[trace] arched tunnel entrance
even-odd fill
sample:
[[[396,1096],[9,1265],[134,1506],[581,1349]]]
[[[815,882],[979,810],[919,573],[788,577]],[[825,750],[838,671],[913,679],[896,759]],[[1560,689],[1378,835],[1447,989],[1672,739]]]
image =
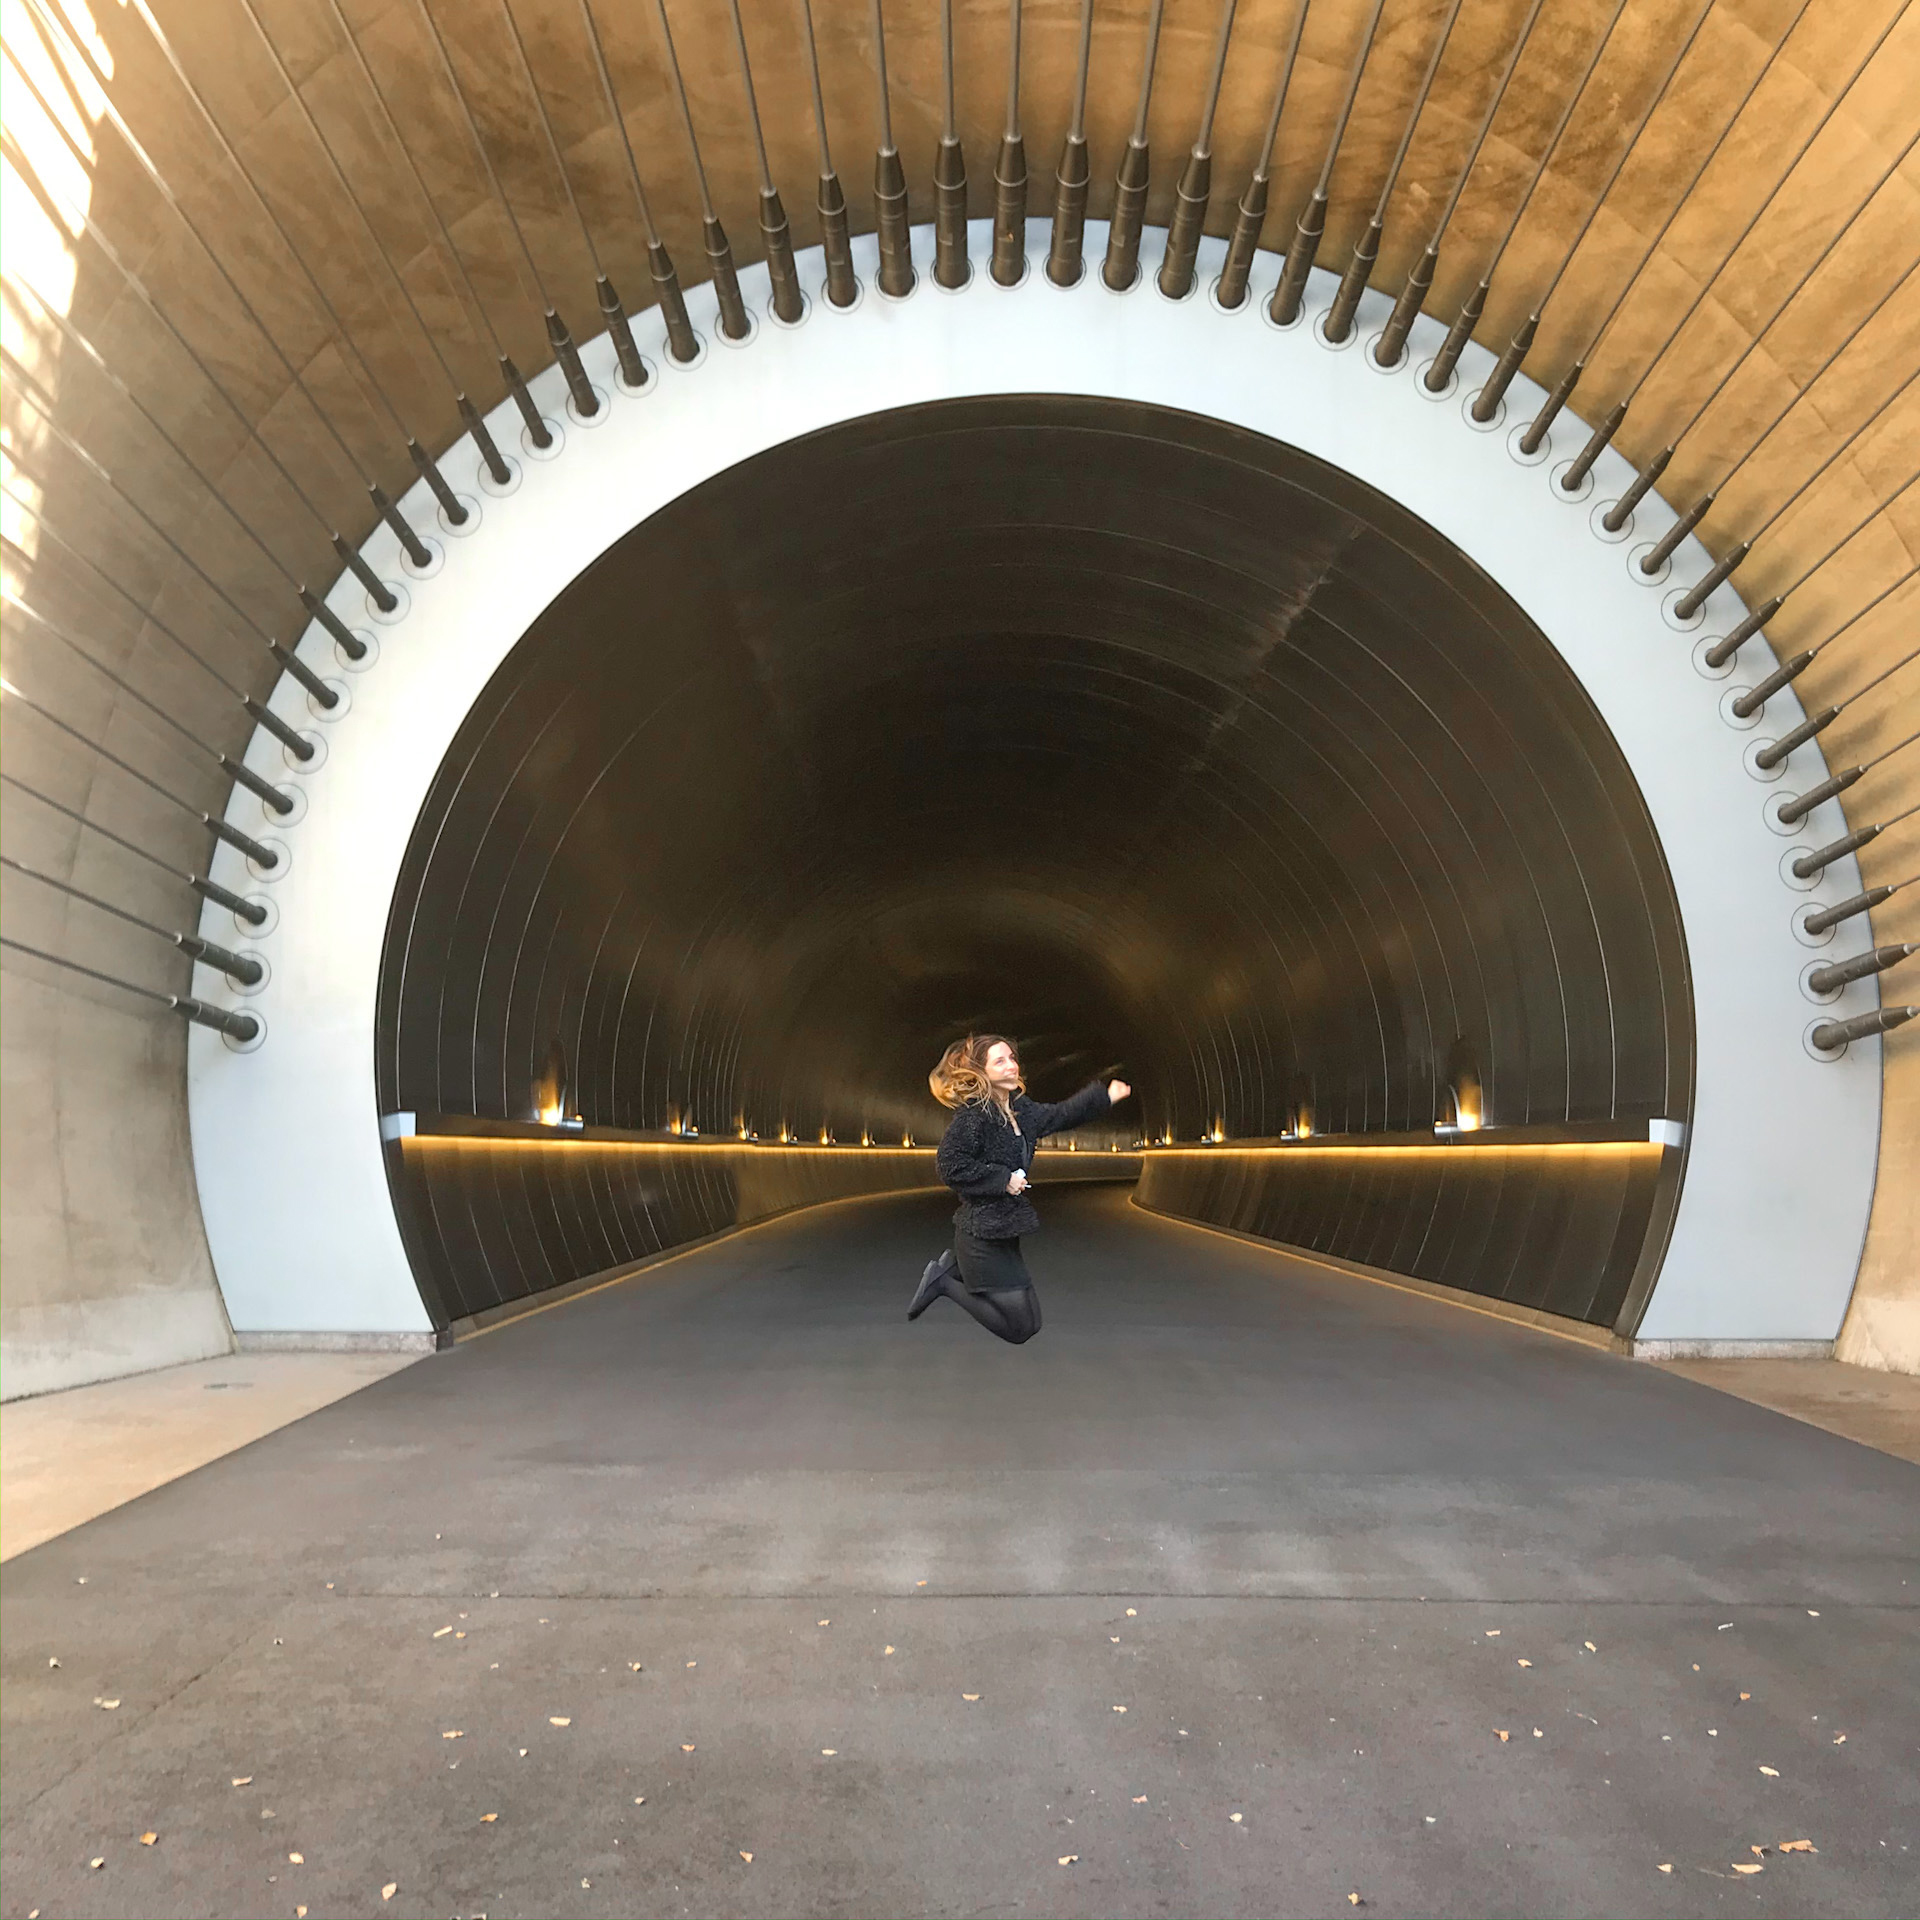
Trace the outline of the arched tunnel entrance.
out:
[[[1669,1227],[1681,1160],[1648,1127],[1689,1116],[1693,1022],[1681,922],[1658,841],[1627,760],[1563,658],[1507,594],[1431,526],[1351,475],[1268,437],[1170,408],[1081,397],[1008,394],[895,409],[801,437],[725,470],[641,523],[553,601],[496,673],[456,736],[411,837],[387,935],[377,1030],[380,1110],[416,1116],[388,1153],[404,1237],[430,1313],[443,1326],[840,1185],[781,1186],[712,1142],[833,1141],[842,1184],[925,1184],[941,1115],[924,1075],[947,1037],[982,1026],[1017,1035],[1030,1081],[1048,1098],[1123,1069],[1138,1098],[1075,1146],[1150,1153],[1142,1202],[1606,1326],[1643,1306]],[[562,1104],[588,1135],[556,1156],[531,1123]]]

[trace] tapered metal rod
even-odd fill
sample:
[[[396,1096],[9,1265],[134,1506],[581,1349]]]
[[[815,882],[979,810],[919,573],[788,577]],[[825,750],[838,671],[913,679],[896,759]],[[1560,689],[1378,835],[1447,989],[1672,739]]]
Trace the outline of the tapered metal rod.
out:
[[[628,388],[643,388],[648,378],[622,302],[606,271],[591,228],[580,205],[565,157],[509,0],[499,0],[544,136],[549,154],[589,256],[595,276],[597,304],[612,341],[621,376]],[[574,405],[583,418],[596,417],[601,400],[584,374],[576,351],[560,356],[573,388]],[[572,379],[578,369],[578,385]]]
[[[1213,295],[1223,309],[1236,310],[1246,301],[1252,264],[1259,245],[1267,211],[1271,168],[1283,111],[1288,96],[1311,0],[1300,0],[1293,17],[1255,169],[1237,205],[1225,262]]]
[[[657,229],[590,1],[578,0],[608,113],[618,134],[648,248],[650,278],[667,332],[668,350],[675,360],[683,363],[697,357],[699,346],[693,331],[676,269]],[[637,386],[644,382],[629,377],[629,384]]]
[[[769,275],[772,311],[777,318],[789,325],[798,322],[805,312],[805,301],[799,280],[788,219],[773,180],[755,89],[740,0],[728,0],[759,175],[759,224]]]
[[[1852,830],[1833,841],[1794,860],[1789,870],[1797,879],[1818,879],[1828,866],[1870,844],[1889,828],[1920,812],[1920,802],[1882,821],[1868,824]]]
[[[260,1021],[252,1014],[228,1012],[187,996],[174,995],[146,988],[7,936],[0,936],[0,945],[180,1012],[191,1021],[226,1034],[245,1045],[261,1033]]]
[[[1084,271],[1084,229],[1090,180],[1089,158],[1085,133],[1085,108],[1089,76],[1094,0],[1081,0],[1078,54],[1069,125],[1056,172],[1049,255],[1046,269],[1049,280],[1063,289],[1077,285]]]
[[[1887,412],[1920,376],[1920,366],[1885,401],[1820,463],[1765,520],[1756,531],[1714,565],[1705,578],[1673,604],[1675,617],[1689,620],[1715,588],[1736,570],[1755,543],[1767,534],[1821,477],[1885,416]],[[1900,486],[1868,519],[1877,518],[1920,478],[1918,473]]]
[[[269,872],[278,868],[282,860],[277,852],[220,819],[182,800],[148,775],[20,691],[12,682],[0,677],[0,690],[46,722],[78,742],[81,746],[120,769],[177,808],[195,818],[216,836]]]
[[[1451,188],[1424,249],[1411,270],[1374,351],[1375,363],[1385,369],[1399,366],[1412,326],[1421,311],[1437,270],[1440,247],[1536,25],[1545,0],[1530,0],[1529,8],[1481,118],[1466,159],[1456,173]]]
[[[282,58],[252,0],[238,0],[260,42],[326,160],[342,196],[351,205],[393,285],[456,398],[456,406],[466,396],[433,330],[429,327],[392,256],[354,190],[332,144]],[[451,526],[465,525],[471,517],[414,435],[408,434],[409,449]]]
[[[1782,35],[1754,75],[1647,245],[1643,248],[1600,323],[1587,335],[1587,340],[1519,443],[1522,451],[1530,455],[1537,451],[1552,423],[1671,228],[1691,201],[1691,196],[1737,126],[1746,107],[1774,68],[1812,2],[1801,0]]]
[[[902,299],[912,292],[917,278],[911,255],[910,209],[907,184],[892,130],[882,0],[872,0],[880,141],[876,150],[874,195],[880,260],[878,283],[882,293]]]
[[[240,603],[82,446],[54,418],[54,402],[11,354],[0,348],[0,364],[7,367],[55,439],[86,466],[119,499],[123,501],[162,542],[269,650],[284,667],[294,658],[274,636],[264,631]],[[299,663],[290,668],[329,711],[338,703],[338,694]],[[50,536],[92,568],[91,558],[47,527]],[[215,496],[238,523],[247,525],[217,491]],[[22,471],[31,472],[22,455],[15,451],[12,457]],[[44,524],[39,508],[21,506]],[[211,485],[189,461],[190,468],[210,489]],[[307,590],[288,575],[289,580],[303,596]],[[352,641],[361,654],[366,650],[358,641]],[[130,594],[123,597],[138,606]]]
[[[842,309],[852,306],[859,298],[859,282],[853,267],[846,200],[831,155],[815,28],[809,0],[799,0],[808,57],[812,99],[819,154],[816,206],[821,228],[826,277],[825,290],[829,304]]]
[[[1913,942],[1900,942],[1883,946],[1850,959],[1815,969],[1808,977],[1808,988],[1817,993],[1829,992],[1861,979],[1877,976],[1905,962],[1919,948]]]
[[[1822,909],[1809,909],[1801,917],[1801,927],[1810,935],[1817,936],[1846,921],[1881,904],[1897,892],[1914,883],[1914,877],[1900,882],[1875,886],[1830,907]]]
[[[246,925],[257,928],[265,925],[270,915],[263,904],[243,898],[205,876],[176,867],[108,827],[12,775],[0,771],[0,784],[11,786],[91,832],[114,843],[165,874],[184,883],[197,894],[230,911]]]
[[[1028,175],[1020,117],[1020,66],[1022,46],[1022,0],[1009,0],[1008,99],[1005,125],[995,165],[994,235],[991,273],[997,285],[1016,285],[1026,273],[1026,215]]]
[[[1843,769],[1804,793],[1781,801],[1773,809],[1773,817],[1785,825],[1794,825],[1827,800],[1847,791],[1876,766],[1920,741],[1919,730],[1867,760]]]
[[[1384,230],[1384,220],[1397,182],[1431,91],[1463,1],[1451,0],[1391,161],[1367,227],[1355,247],[1323,326],[1328,342],[1343,343],[1352,330],[1355,313],[1376,264]]]
[[[255,180],[148,7],[145,0],[132,0],[133,10],[139,16],[182,89],[187,93],[229,164],[239,176],[300,271],[345,350],[352,356],[395,428],[413,451],[420,444],[351,332],[301,250]],[[433,489],[439,495],[445,482]],[[416,565],[428,563],[416,556]],[[417,465],[422,454],[414,453]]]
[[[943,118],[934,164],[935,206],[935,263],[933,271],[935,282],[950,291],[968,284],[972,271],[967,252],[967,176],[956,116],[952,0],[940,0]]]
[[[1881,516],[1884,507],[1878,505],[1777,594],[1749,613],[1736,627],[1706,650],[1703,657],[1708,665],[1716,669],[1736,654],[1745,641],[1766,627],[1788,597],[1830,561],[1852,539]],[[1892,594],[1920,573],[1919,563],[1880,592],[1828,638],[1836,639]]]
[[[52,44],[68,49],[86,67],[100,93],[101,112],[173,214],[187,230],[320,424],[416,565],[428,565],[432,557],[409,523],[372,479],[365,465],[327,412],[193,217],[188,213],[111,99],[108,78],[95,62],[90,48],[57,26],[41,0],[25,0]],[[58,125],[62,116],[52,115]]]
[[[211,757],[229,777],[252,792],[271,811],[283,817],[295,811],[295,802],[290,796],[220,750],[209,745],[170,712],[145,695],[65,633],[63,629],[16,596],[11,589],[0,589],[0,602],[28,618],[199,751]],[[257,719],[268,711],[244,694],[235,694],[240,704]],[[284,729],[289,738],[298,739],[291,729]]]
[[[1176,202],[1170,225],[1167,246],[1158,277],[1159,289],[1169,298],[1183,298],[1193,285],[1195,264],[1210,201],[1213,128],[1227,60],[1237,0],[1224,0],[1213,65],[1204,99],[1199,126],[1176,189]]]
[[[1102,277],[1108,288],[1119,293],[1129,290],[1138,278],[1138,255],[1150,175],[1150,154],[1147,136],[1148,117],[1165,0],[1150,0],[1140,84],[1133,126],[1118,170]]]
[[[164,940],[191,958],[216,967],[233,980],[247,986],[258,985],[266,975],[259,961],[239,954],[200,937],[164,927],[88,891],[8,855],[0,854],[0,865]]]
[[[1298,316],[1307,282],[1324,230],[1332,173],[1359,92],[1383,10],[1385,0],[1373,0],[1362,34],[1358,52],[1315,187],[1296,222],[1293,241],[1287,253],[1281,279],[1269,303],[1269,316],[1278,325],[1289,325]]]
[[[1428,391],[1437,393],[1445,388],[1485,308],[1495,274],[1607,50],[1629,0],[1616,0],[1616,5],[1543,148],[1527,185],[1514,207],[1478,283],[1465,302],[1423,379]]]
[[[1717,0],[1705,0],[1669,62],[1659,84],[1641,112],[1574,237],[1544,287],[1534,297],[1528,315],[1511,338],[1489,378],[1476,395],[1471,411],[1476,422],[1490,421],[1530,350],[1545,310],[1588,235],[1650,121],[1666,97]],[[1617,530],[1610,520],[1609,531]]]
[[[1824,1022],[1815,1028],[1811,1036],[1814,1046],[1825,1052],[1834,1052],[1855,1040],[1876,1036],[1893,1030],[1920,1014],[1920,1007],[1910,1006],[1884,1007],[1842,1022]]]

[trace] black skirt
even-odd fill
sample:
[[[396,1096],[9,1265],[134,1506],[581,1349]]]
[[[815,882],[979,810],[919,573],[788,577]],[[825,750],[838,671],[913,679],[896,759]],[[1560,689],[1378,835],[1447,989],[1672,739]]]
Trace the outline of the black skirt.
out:
[[[954,1252],[963,1282],[969,1291],[976,1293],[1034,1287],[1034,1283],[1021,1254],[1019,1237],[982,1239],[962,1228],[955,1228]]]

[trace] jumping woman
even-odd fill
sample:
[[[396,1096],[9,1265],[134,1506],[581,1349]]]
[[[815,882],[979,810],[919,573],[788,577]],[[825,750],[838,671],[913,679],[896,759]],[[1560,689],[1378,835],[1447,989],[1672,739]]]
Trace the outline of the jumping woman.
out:
[[[1020,1237],[1040,1224],[1026,1191],[1038,1139],[1079,1126],[1130,1096],[1126,1082],[1093,1083],[1063,1103],[1041,1104],[1028,1097],[1013,1044],[997,1035],[971,1035],[949,1047],[928,1080],[936,1099],[955,1111],[936,1155],[940,1179],[960,1198],[952,1247],[928,1264],[910,1305],[908,1319],[916,1319],[939,1296],[951,1298],[986,1329],[1012,1344],[1025,1343],[1041,1328],[1036,1289],[1020,1252]]]

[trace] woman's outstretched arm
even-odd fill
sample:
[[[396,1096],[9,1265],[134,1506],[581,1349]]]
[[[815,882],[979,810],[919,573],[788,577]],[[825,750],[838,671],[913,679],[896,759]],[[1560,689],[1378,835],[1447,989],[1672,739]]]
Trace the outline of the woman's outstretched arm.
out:
[[[1094,1083],[1062,1103],[1032,1103],[1022,1114],[1024,1128],[1035,1138],[1075,1128],[1108,1111],[1113,1103],[1106,1084]]]

